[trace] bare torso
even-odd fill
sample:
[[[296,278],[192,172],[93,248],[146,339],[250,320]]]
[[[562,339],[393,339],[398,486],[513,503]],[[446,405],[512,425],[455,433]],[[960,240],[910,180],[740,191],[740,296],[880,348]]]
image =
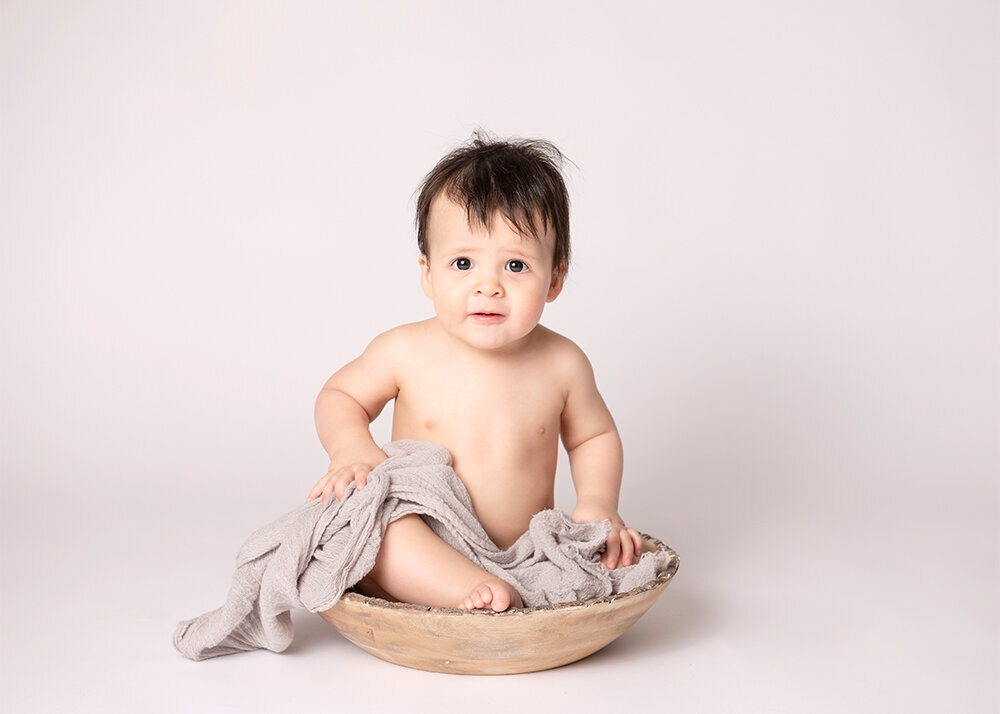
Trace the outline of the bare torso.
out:
[[[428,440],[446,447],[452,455],[454,467],[468,489],[479,520],[498,547],[509,547],[527,528],[531,516],[542,509],[552,508],[561,419],[567,396],[553,355],[565,339],[539,325],[530,337],[530,347],[509,355],[457,350],[452,339],[430,320],[408,326],[412,351],[397,375],[399,389],[394,408],[392,438]]]

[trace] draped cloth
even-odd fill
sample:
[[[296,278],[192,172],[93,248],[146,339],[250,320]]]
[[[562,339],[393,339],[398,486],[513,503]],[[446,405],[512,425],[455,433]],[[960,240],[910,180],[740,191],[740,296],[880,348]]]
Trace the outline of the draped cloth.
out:
[[[197,660],[261,648],[281,652],[292,642],[291,608],[320,612],[330,608],[372,569],[387,525],[408,514],[420,514],[435,533],[480,567],[514,586],[527,607],[597,599],[629,590],[654,580],[663,564],[663,554],[645,553],[631,566],[610,570],[600,564],[600,554],[610,527],[608,523],[575,523],[561,511],[545,510],[532,517],[527,531],[511,546],[503,551],[490,540],[476,516],[467,490],[451,466],[451,455],[445,448],[428,442],[405,440],[388,443],[383,449],[389,457],[370,472],[363,490],[349,484],[343,502],[332,496],[324,505],[318,498],[289,512],[250,535],[238,553],[235,572],[225,603],[219,608],[178,624],[172,642],[184,656]]]

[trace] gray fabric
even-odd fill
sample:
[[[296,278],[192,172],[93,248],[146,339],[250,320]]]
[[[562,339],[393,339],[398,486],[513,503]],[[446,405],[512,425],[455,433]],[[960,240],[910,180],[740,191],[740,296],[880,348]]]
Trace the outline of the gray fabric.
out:
[[[475,516],[467,490],[451,467],[450,453],[439,445],[418,441],[395,441],[383,447],[388,458],[370,473],[366,487],[358,491],[350,484],[343,503],[332,497],[324,506],[318,498],[294,510],[252,534],[240,550],[230,591],[223,607],[178,624],[172,642],[184,656],[196,660],[260,648],[282,651],[290,644],[293,635],[290,608],[303,608],[316,613],[332,607],[346,590],[363,578],[373,567],[387,524],[408,514],[419,513],[440,537],[492,574],[503,579],[518,590],[526,607],[594,599],[626,591],[655,579],[663,557],[648,552],[634,565],[609,571],[600,564],[599,553],[608,532],[607,524],[575,523],[562,513],[551,509],[534,515],[526,532],[509,548],[501,551],[490,539]]]

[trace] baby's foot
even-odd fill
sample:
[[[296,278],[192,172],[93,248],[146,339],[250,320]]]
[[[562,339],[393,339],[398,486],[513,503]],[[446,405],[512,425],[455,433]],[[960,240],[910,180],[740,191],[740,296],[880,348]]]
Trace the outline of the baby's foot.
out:
[[[488,606],[497,612],[502,612],[512,606],[516,608],[523,607],[521,598],[515,589],[504,581],[497,578],[492,578],[475,587],[458,608],[463,609],[484,609]]]

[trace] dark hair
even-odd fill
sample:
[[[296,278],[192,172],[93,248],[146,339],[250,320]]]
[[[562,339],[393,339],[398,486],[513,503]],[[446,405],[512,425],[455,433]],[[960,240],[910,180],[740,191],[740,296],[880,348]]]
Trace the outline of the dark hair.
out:
[[[417,202],[416,222],[418,246],[422,254],[428,254],[427,227],[431,203],[443,190],[447,197],[466,208],[470,227],[474,220],[490,231],[493,217],[498,210],[520,234],[537,238],[551,228],[555,235],[554,270],[562,275],[568,271],[570,256],[569,225],[569,196],[560,170],[565,156],[551,142],[537,139],[498,140],[477,129],[470,141],[443,157],[423,180]],[[537,223],[538,219],[542,221],[541,232]]]

